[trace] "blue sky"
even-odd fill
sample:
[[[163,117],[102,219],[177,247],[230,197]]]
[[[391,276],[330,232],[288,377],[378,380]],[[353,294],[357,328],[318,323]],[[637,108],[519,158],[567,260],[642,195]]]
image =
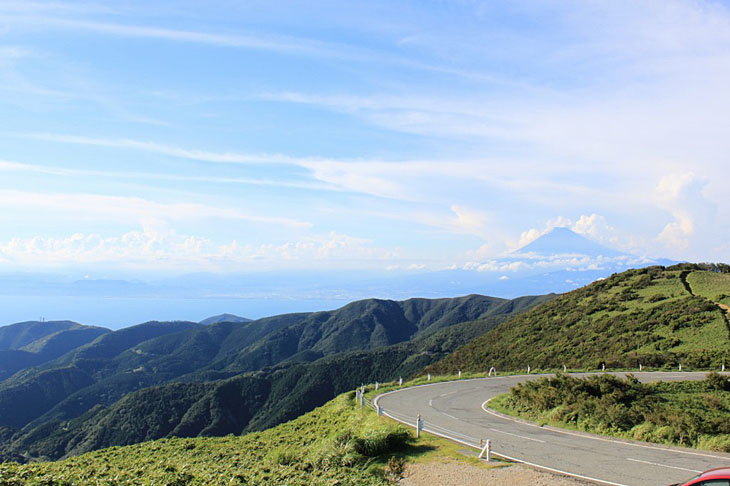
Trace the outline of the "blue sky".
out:
[[[506,254],[556,226],[567,226],[591,239],[639,255],[697,261],[730,261],[730,199],[727,178],[730,159],[730,4],[705,1],[402,1],[332,2],[262,1],[54,2],[0,0],[0,271],[76,270],[104,275],[125,272],[257,271],[287,268],[420,269],[468,268]]]

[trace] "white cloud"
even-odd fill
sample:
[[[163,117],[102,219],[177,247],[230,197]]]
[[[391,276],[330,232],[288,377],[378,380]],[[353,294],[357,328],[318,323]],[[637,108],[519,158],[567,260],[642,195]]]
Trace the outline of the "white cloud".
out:
[[[13,60],[29,56],[32,52],[31,50],[25,47],[20,46],[4,45],[0,45],[0,62],[7,60]]]
[[[13,212],[33,210],[42,211],[46,214],[56,214],[56,218],[63,218],[71,214],[74,218],[133,223],[151,219],[171,221],[179,221],[195,219],[204,220],[209,218],[251,221],[252,222],[287,226],[294,228],[310,228],[311,223],[288,218],[251,214],[236,209],[216,207],[202,204],[190,203],[162,203],[137,197],[112,196],[80,193],[40,193],[10,190],[0,190],[0,207]]]
[[[207,182],[223,184],[237,184],[308,189],[320,191],[342,191],[335,186],[322,184],[316,182],[279,180],[260,178],[236,177],[220,177],[204,175],[185,175],[166,173],[94,170],[70,169],[62,167],[24,163],[4,160],[0,160],[0,172],[18,172],[65,176],[76,176],[100,178],[111,178],[140,179],[146,181],[170,181]]]
[[[616,230],[607,224],[605,217],[594,213],[589,216],[583,214],[570,229],[579,234],[585,235],[593,239],[597,240],[603,237],[607,234],[611,234]]]
[[[288,268],[307,267],[314,261],[320,266],[334,266],[338,268],[344,263],[350,264],[354,263],[372,265],[376,262],[391,261],[403,258],[398,250],[375,248],[371,241],[333,232],[328,234],[307,236],[295,241],[278,244],[262,244],[258,245],[242,244],[234,240],[224,244],[217,244],[208,238],[191,235],[180,234],[163,224],[148,221],[143,229],[130,231],[117,236],[78,233],[62,238],[35,237],[27,238],[14,238],[6,242],[0,242],[0,261],[9,266],[18,265],[24,268],[31,268],[90,264],[129,267],[172,269],[226,271],[237,269],[268,268],[280,266]],[[420,265],[413,265],[409,269],[424,268]]]
[[[192,160],[220,163],[245,164],[264,163],[297,164],[300,160],[278,154],[249,154],[218,152],[190,149],[153,142],[131,139],[86,137],[66,134],[19,132],[6,132],[7,135],[30,139],[80,145],[130,149],[138,150]]]
[[[691,246],[695,249],[705,249],[708,253],[712,250],[700,241],[705,239],[704,235],[722,232],[727,233],[727,227],[719,226],[715,223],[717,211],[715,205],[708,201],[703,193],[708,181],[690,172],[677,174],[669,174],[661,178],[655,189],[657,205],[666,211],[671,215],[672,220],[664,226],[658,235],[656,239],[671,251],[678,252],[686,250]]]

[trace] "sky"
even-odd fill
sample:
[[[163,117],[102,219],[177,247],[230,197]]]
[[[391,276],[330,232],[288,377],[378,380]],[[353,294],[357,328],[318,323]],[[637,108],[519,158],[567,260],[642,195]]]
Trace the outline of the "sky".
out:
[[[321,1],[72,1],[0,0],[0,272],[75,270],[100,276],[124,272],[220,272],[295,269],[347,269],[392,270],[464,268],[507,255],[555,227],[568,227],[592,240],[635,255],[694,261],[730,261],[730,194],[727,177],[730,157],[730,2],[697,0]]]

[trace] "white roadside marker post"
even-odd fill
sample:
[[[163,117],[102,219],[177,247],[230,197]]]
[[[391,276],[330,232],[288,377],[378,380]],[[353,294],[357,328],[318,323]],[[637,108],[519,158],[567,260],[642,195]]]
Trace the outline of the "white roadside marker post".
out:
[[[378,390],[379,388],[379,384],[376,380],[375,385],[375,390]]]
[[[421,432],[423,427],[423,423],[420,413],[418,416],[417,414],[416,428],[417,434],[417,438],[420,438],[421,436]]]
[[[485,458],[489,462],[491,458],[491,441],[487,440],[478,457],[480,459]]]
[[[399,386],[402,386],[403,382],[403,380],[401,376],[399,379]]]
[[[462,373],[460,369],[458,371],[458,377],[461,378],[461,375]]]
[[[362,395],[361,396],[361,403],[360,401],[361,408],[364,408],[366,402],[364,394]]]
[[[567,369],[566,365],[563,365],[563,372],[564,374],[567,370]]]
[[[639,371],[641,372],[643,368],[641,362],[639,365]]]
[[[378,416],[382,416],[383,414],[383,410],[382,406],[378,404],[377,407],[377,414]]]
[[[427,381],[431,381],[431,375],[429,372],[427,376]]]
[[[528,364],[527,369],[527,374],[530,374],[531,370],[531,368]]]
[[[359,389],[356,390],[356,395],[355,402],[357,405],[360,401],[360,399],[361,393]]]
[[[725,365],[723,362],[721,369],[722,372],[726,371],[725,370]]]
[[[605,372],[605,363],[603,363],[602,366],[602,371]]]
[[[681,373],[682,369],[682,365],[680,362],[678,366],[678,371],[680,371]]]

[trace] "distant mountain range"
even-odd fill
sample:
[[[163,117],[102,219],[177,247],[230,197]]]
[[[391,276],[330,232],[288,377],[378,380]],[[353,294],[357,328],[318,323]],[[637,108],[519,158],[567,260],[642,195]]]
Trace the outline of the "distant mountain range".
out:
[[[566,292],[630,268],[640,268],[653,265],[673,265],[673,261],[638,257],[599,244],[566,228],[556,228],[527,245],[501,258],[470,262],[447,270],[435,271],[377,270],[343,271],[287,271],[219,274],[199,273],[149,281],[116,279],[70,279],[56,275],[0,275],[0,296],[18,296],[29,301],[28,308],[43,308],[46,315],[69,317],[90,324],[111,324],[114,328],[130,325],[153,316],[164,321],[184,317],[174,311],[179,305],[194,302],[207,313],[213,314],[228,302],[235,303],[230,309],[248,309],[254,302],[272,302],[266,307],[277,310],[253,315],[257,317],[287,312],[313,309],[311,302],[323,301],[328,308],[336,308],[347,302],[374,297],[401,300],[416,296],[430,298],[448,297],[473,293],[511,298],[526,295]],[[77,307],[97,311],[84,313],[82,318],[69,315],[66,296],[79,299]],[[105,311],[108,306],[117,306],[123,298],[125,312],[118,312],[111,316]],[[22,307],[15,313],[22,318],[32,317],[22,313]],[[9,299],[7,304],[15,306],[14,299]],[[125,319],[124,315],[139,316]]]

